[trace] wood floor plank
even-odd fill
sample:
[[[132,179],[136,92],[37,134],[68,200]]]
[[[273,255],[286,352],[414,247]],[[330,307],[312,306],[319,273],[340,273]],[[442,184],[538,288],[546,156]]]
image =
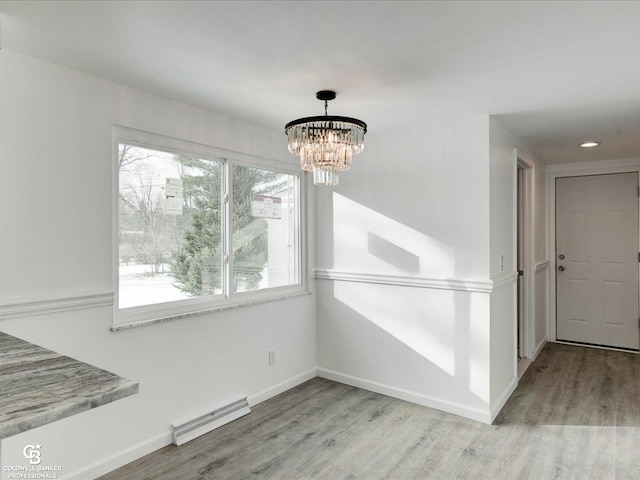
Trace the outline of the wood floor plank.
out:
[[[202,480],[206,479],[315,480],[423,480],[481,479],[530,480],[562,479],[566,480],[637,479],[640,473],[640,355],[557,344],[548,344],[521,380],[518,387],[493,425],[487,425],[364,390],[317,378],[254,407],[252,413],[180,447],[168,446],[104,476],[100,480]]]

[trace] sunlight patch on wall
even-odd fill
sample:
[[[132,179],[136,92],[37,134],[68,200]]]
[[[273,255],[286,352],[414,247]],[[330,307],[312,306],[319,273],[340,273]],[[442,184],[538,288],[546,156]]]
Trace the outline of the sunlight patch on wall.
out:
[[[352,268],[379,273],[398,273],[416,275],[428,273],[432,275],[448,275],[455,272],[455,258],[451,247],[333,191],[333,261],[336,268]]]
[[[409,288],[336,281],[334,285],[334,297],[355,311],[451,376],[455,376],[455,326],[453,321],[454,315],[454,291],[438,291],[439,302],[431,302],[423,289]]]

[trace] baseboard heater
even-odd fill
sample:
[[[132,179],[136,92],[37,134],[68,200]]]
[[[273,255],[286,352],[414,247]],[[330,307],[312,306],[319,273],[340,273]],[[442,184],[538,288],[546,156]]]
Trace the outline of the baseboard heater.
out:
[[[199,416],[193,419],[177,425],[172,425],[173,435],[173,443],[178,446],[239,418],[251,412],[248,402],[247,397]]]

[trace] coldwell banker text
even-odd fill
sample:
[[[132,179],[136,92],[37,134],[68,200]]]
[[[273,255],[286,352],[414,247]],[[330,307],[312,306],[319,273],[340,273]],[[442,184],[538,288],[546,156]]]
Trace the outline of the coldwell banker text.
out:
[[[4,466],[2,471],[10,472],[7,478],[10,479],[30,480],[39,479],[45,480],[46,479],[57,479],[59,475],[55,472],[61,472],[62,468],[61,466],[52,466],[30,465],[28,466]]]

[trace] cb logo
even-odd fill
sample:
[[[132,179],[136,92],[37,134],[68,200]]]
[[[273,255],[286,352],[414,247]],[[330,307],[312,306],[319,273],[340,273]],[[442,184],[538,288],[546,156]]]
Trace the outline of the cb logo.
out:
[[[23,450],[23,455],[28,459],[30,464],[36,465],[41,463],[41,445],[26,445]]]

